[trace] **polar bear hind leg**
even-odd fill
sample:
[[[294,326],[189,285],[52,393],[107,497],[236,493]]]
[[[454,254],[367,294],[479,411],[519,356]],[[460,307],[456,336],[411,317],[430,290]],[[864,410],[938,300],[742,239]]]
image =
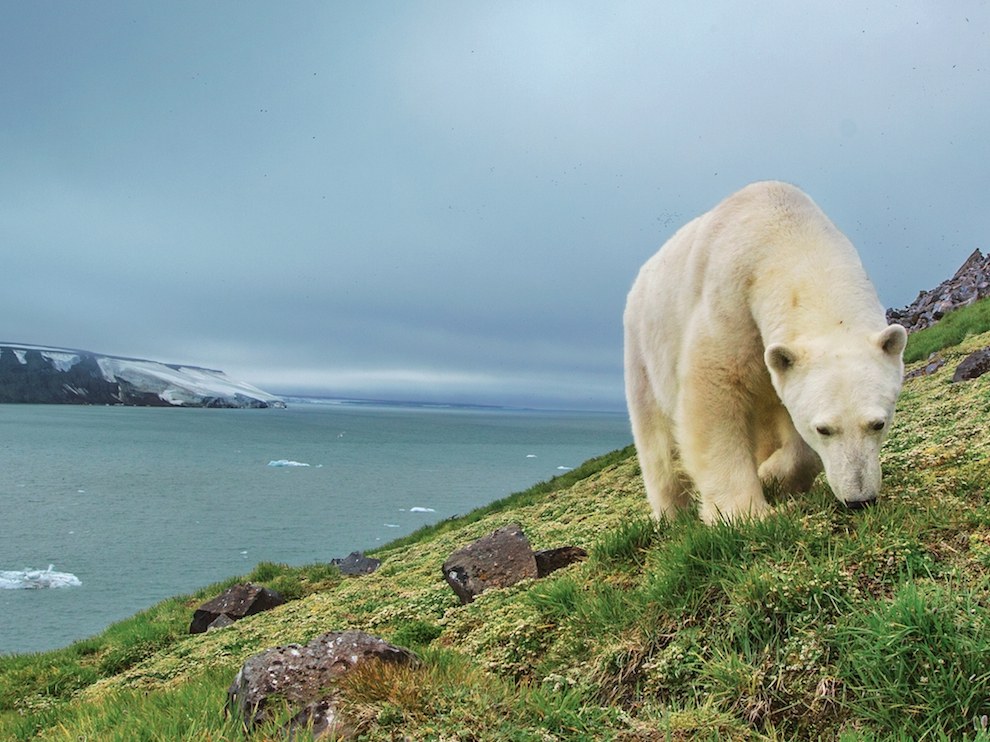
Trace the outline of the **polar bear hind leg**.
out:
[[[644,374],[631,375],[627,380],[627,394],[630,400],[630,415],[633,434],[648,499],[656,519],[672,519],[682,510],[689,508],[692,504],[688,482],[680,471],[673,432],[673,421],[661,410],[654,397]]]

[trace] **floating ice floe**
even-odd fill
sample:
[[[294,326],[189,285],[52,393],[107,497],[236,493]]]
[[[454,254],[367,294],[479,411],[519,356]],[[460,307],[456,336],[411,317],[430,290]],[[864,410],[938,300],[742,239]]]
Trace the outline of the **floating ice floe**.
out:
[[[53,565],[49,565],[48,570],[37,570],[27,569],[19,571],[0,571],[0,589],[34,589],[72,587],[82,585],[81,581],[74,574],[54,571]]]
[[[527,453],[526,458],[537,458],[537,455],[535,454],[528,454]]]
[[[568,471],[573,469],[573,467],[565,466],[559,466],[558,465],[557,470],[564,471]]]
[[[290,460],[283,459],[281,460],[273,460],[268,463],[268,467],[309,467],[311,464]]]
[[[435,509],[426,507],[415,506],[411,508],[410,507],[409,512],[416,513],[432,513],[436,512]]]
[[[384,527],[391,528],[399,528],[400,526],[399,524],[383,523]]]

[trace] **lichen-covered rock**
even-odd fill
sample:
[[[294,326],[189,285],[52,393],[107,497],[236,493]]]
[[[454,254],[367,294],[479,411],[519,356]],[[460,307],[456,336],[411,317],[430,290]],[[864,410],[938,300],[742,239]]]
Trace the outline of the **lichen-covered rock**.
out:
[[[219,596],[201,605],[195,612],[189,628],[189,634],[203,633],[222,616],[226,615],[233,622],[253,614],[269,610],[285,602],[284,598],[278,593],[262,586],[245,583],[233,586]]]
[[[402,664],[414,664],[419,661],[412,652],[360,631],[329,632],[317,637],[304,646],[295,644],[273,648],[250,657],[241,668],[228,690],[227,710],[241,720],[247,731],[272,719],[274,711],[286,708],[296,712],[289,725],[292,729],[305,728],[315,736],[333,735],[335,739],[353,734],[352,726],[336,707],[339,696],[338,681],[353,669],[367,663],[377,661]]]
[[[444,578],[464,604],[472,602],[476,596],[493,587],[502,588],[510,586],[524,579],[538,577],[537,563],[529,541],[519,524],[513,522],[454,552],[442,566]]]

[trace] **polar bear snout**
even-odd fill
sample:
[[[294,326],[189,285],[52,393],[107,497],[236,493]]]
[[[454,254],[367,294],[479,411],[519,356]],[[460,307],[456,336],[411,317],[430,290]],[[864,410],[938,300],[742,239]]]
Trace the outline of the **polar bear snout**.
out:
[[[850,509],[862,509],[875,503],[881,487],[881,473],[878,452],[868,451],[844,455],[837,451],[830,451],[831,456],[824,460],[827,480],[836,498]]]
[[[848,509],[854,510],[865,509],[875,504],[876,500],[875,494],[868,499],[856,500],[848,500],[843,503]]]

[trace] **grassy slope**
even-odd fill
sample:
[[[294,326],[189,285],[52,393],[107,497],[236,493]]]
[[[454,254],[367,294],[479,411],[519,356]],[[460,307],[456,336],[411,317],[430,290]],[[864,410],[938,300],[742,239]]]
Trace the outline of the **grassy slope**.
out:
[[[904,357],[908,363],[926,358],[932,353],[946,347],[956,345],[968,337],[985,331],[990,325],[990,296],[972,304],[953,311],[929,328],[913,333]]]
[[[64,651],[0,659],[0,739],[239,739],[239,730],[221,713],[227,685],[245,658],[262,649],[337,629],[360,628],[415,649],[425,661],[419,670],[381,668],[350,677],[345,701],[369,738],[458,739],[976,739],[990,709],[990,380],[949,385],[954,365],[968,351],[990,344],[990,332],[943,352],[948,364],[936,375],[907,382],[884,457],[885,493],[881,503],[868,511],[842,510],[822,484],[808,495],[784,501],[765,522],[708,529],[690,518],[656,527],[650,520],[632,449],[614,453],[558,480],[379,550],[383,565],[373,576],[343,580],[322,566],[298,571],[262,564],[252,577],[304,597],[206,636],[184,637],[192,606],[219,586],[191,598],[173,599]],[[452,550],[514,519],[522,524],[536,549],[572,543],[590,549],[589,560],[541,580],[490,593],[462,608],[440,576],[440,565]]]

